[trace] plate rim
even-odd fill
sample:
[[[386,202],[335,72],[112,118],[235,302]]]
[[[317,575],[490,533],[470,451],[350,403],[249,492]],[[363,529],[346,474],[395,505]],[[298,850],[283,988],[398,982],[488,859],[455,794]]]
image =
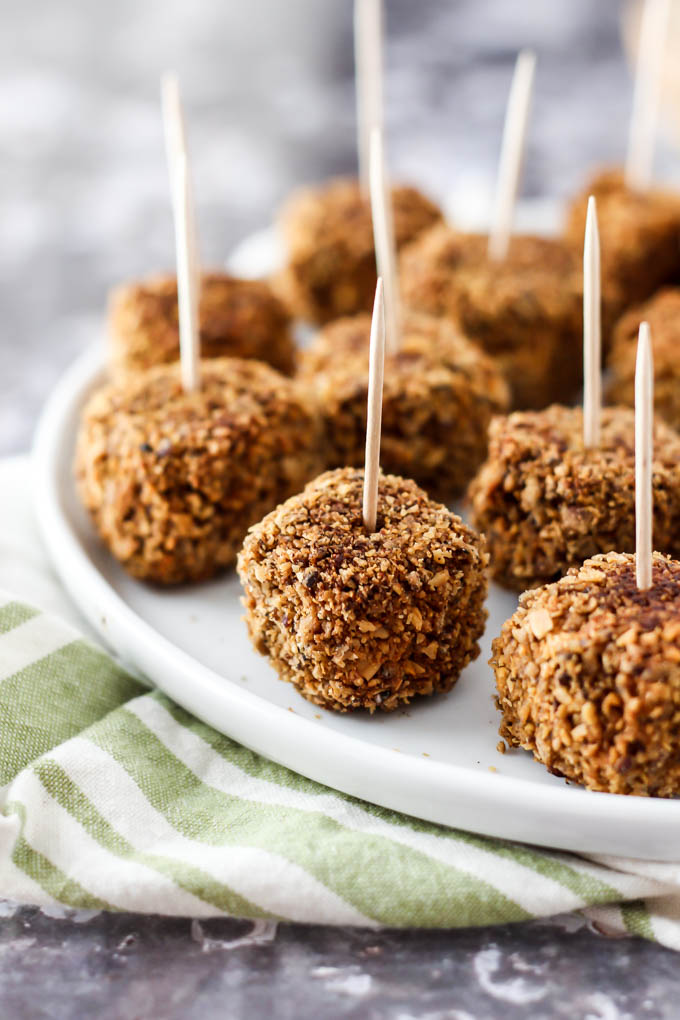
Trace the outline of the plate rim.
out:
[[[680,811],[677,801],[593,792],[576,786],[550,787],[522,778],[473,769],[384,747],[351,735],[335,732],[273,703],[206,666],[158,632],[130,607],[90,560],[62,507],[60,469],[65,454],[62,446],[85,397],[105,371],[104,348],[99,342],[83,352],[59,378],[39,418],[31,456],[33,502],[39,528],[52,562],[67,591],[103,641],[124,662],[198,718],[265,757],[340,792],[424,820],[493,837],[583,853],[622,854],[616,839],[629,830],[655,831],[657,842],[653,851],[645,850],[645,841],[633,841],[638,849],[626,855],[649,860],[675,860],[672,845],[680,835]],[[226,728],[210,717],[211,707],[217,700],[232,713],[233,724]],[[548,816],[554,829],[557,802],[561,825],[559,843],[543,835],[540,822]],[[574,827],[605,820],[609,831],[588,837],[574,835]],[[514,813],[523,804],[522,817],[508,821],[508,806]],[[490,813],[506,820],[498,823],[489,820]]]

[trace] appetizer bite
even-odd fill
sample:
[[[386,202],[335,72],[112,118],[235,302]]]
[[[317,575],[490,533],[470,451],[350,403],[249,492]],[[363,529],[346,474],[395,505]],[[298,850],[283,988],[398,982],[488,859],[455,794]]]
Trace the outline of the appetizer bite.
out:
[[[633,407],[637,331],[641,320],[648,320],[653,338],[655,411],[672,427],[680,430],[680,288],[663,288],[647,302],[628,311],[617,323],[613,332],[611,348],[607,359],[608,377],[606,395],[609,402]]]
[[[636,372],[636,432],[635,455],[636,542],[634,555],[613,552],[590,559],[556,582],[520,596],[520,605],[491,646],[498,693],[497,704],[502,713],[501,734],[511,745],[526,748],[552,772],[597,791],[665,797],[677,796],[680,786],[680,563],[652,552],[652,464],[653,378],[648,324],[641,323]]]
[[[211,272],[200,275],[198,325],[202,358],[226,357],[252,358],[268,363],[284,374],[293,374],[295,347],[290,328],[290,316],[282,302],[265,281],[240,279],[223,272]],[[159,275],[119,287],[112,292],[109,303],[109,338],[111,363],[115,372],[137,371],[178,360],[180,355],[177,280],[174,275]]]
[[[316,186],[300,189],[289,198],[279,217],[279,227],[286,251],[286,267],[276,280],[277,288],[295,315],[311,323],[322,325],[336,318],[371,311],[377,278],[369,193],[370,138],[372,130],[383,130],[382,60],[384,11],[382,0],[354,0],[354,40],[358,178],[338,178]],[[398,186],[391,189],[390,213],[396,245],[399,249],[441,218],[441,211],[414,187]]]
[[[464,233],[441,222],[404,249],[400,261],[404,302],[418,311],[450,319],[463,333],[495,357],[511,388],[513,408],[540,408],[555,400],[566,400],[574,394],[580,380],[579,334],[580,318],[580,268],[574,254],[560,241],[530,236],[512,236],[512,224],[526,134],[535,63],[535,56],[526,50],[518,55],[507,105],[494,206],[488,235]]]
[[[510,400],[507,386],[495,362],[462,335],[448,321],[406,311],[402,318],[400,346],[386,354],[382,418],[381,462],[386,472],[412,478],[436,498],[447,500],[460,495],[487,454],[487,430],[493,414],[506,411]],[[328,468],[363,465],[369,368],[370,315],[359,315],[338,320],[324,327],[305,351],[300,352],[298,376],[318,405],[323,426]]]
[[[323,324],[333,319],[359,312],[370,312],[377,280],[370,201],[355,179],[338,179],[316,188],[307,188],[290,197],[280,216],[280,228],[288,254],[286,267],[276,282],[278,290],[295,315],[312,323]],[[441,218],[441,211],[413,187],[395,187],[391,194],[396,245],[399,249]]]
[[[346,468],[323,474],[249,531],[237,566],[245,591],[246,621],[254,646],[269,659],[282,680],[290,681],[305,698],[321,706],[343,712],[358,709],[390,711],[409,702],[415,696],[446,692],[454,686],[463,668],[479,654],[478,641],[484,631],[487,558],[481,538],[445,507],[434,502],[412,481],[389,475],[379,477],[377,530],[369,532],[362,517],[363,470]]]
[[[493,420],[489,431],[489,455],[468,489],[472,524],[486,535],[493,577],[503,586],[520,591],[555,579],[595,554],[612,551],[633,552],[635,540],[634,486],[635,464],[635,430],[633,410],[626,408],[609,408],[602,411],[600,441],[596,447],[587,447],[583,437],[583,409],[554,405],[541,412],[517,412]],[[655,547],[676,556],[680,555],[680,435],[658,420],[654,429],[653,470]]]
[[[200,362],[200,386],[188,391],[183,387],[180,364],[163,365],[128,376],[94,393],[84,409],[78,436],[75,465],[79,493],[104,543],[130,574],[140,579],[166,585],[204,580],[233,563],[249,526],[305,484],[322,469],[317,418],[295,384],[264,364],[251,360],[217,358]]]
[[[497,703],[503,717],[499,733],[510,745],[528,750],[553,773],[598,791],[664,797],[680,795],[680,563],[655,552],[651,588],[637,589],[635,555],[611,553],[594,557],[553,584],[522,594],[518,610],[503,626],[500,636],[493,643],[492,661],[498,692]]]
[[[404,249],[399,262],[404,303],[416,310],[451,320],[466,335],[496,359],[511,388],[513,408],[540,408],[556,400],[568,400],[577,391],[581,376],[580,342],[581,296],[580,264],[571,249],[557,240],[528,236],[513,236],[504,259],[489,258],[487,235],[462,233],[442,223],[423,234],[418,240]]]
[[[606,339],[616,319],[625,309],[648,298],[663,284],[680,280],[680,196],[655,189],[640,190],[628,186],[621,171],[611,170],[598,174],[589,184],[584,193],[576,198],[569,212],[565,236],[567,243],[577,248],[582,242],[588,194],[597,198],[602,246],[602,267],[605,331]]]

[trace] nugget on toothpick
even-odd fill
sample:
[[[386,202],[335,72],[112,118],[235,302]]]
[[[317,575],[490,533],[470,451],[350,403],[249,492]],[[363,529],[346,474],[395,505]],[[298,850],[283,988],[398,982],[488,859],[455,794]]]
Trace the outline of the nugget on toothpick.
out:
[[[583,194],[575,199],[568,216],[566,235],[568,241],[578,246],[583,233],[587,195],[594,194],[598,199],[603,257],[603,284],[605,300],[605,336],[607,340],[614,321],[630,305],[645,300],[662,284],[680,280],[680,195],[660,190],[653,186],[653,166],[662,78],[666,56],[670,0],[644,0],[625,168],[605,171],[596,175]]]
[[[378,373],[382,348],[379,333],[383,321],[380,306],[375,309],[371,348],[370,407],[365,469],[345,468],[323,474],[250,530],[238,560],[248,628],[255,647],[268,658],[281,679],[291,682],[304,697],[321,706],[342,712],[358,709],[390,711],[408,703],[412,697],[450,691],[465,666],[479,654],[478,641],[484,629],[487,557],[481,537],[441,504],[434,503],[413,481],[379,473],[378,457],[380,422]]]
[[[509,391],[496,363],[445,320],[408,312],[403,315],[401,349],[386,355],[384,388],[381,459],[385,471],[411,477],[435,497],[447,500],[460,494],[487,454],[487,430],[493,415],[508,409]],[[361,315],[338,320],[326,326],[300,356],[299,378],[316,399],[323,424],[328,467],[361,466],[366,422],[366,399],[368,384],[368,362],[369,316]]]
[[[634,382],[638,325],[643,320],[649,323],[653,340],[654,366],[654,400],[656,413],[674,428],[680,429],[680,288],[667,287],[660,290],[646,302],[629,310],[617,323],[613,332],[611,348],[607,359],[608,377],[606,396],[609,402],[633,407],[634,402]]]
[[[303,189],[291,197],[281,213],[280,228],[288,253],[287,267],[276,281],[278,291],[296,315],[312,323],[323,324],[338,317],[370,310],[377,279],[369,197],[363,194],[357,181],[350,179],[337,179],[318,187]],[[391,191],[396,242],[399,249],[442,218],[439,209],[413,187],[397,186]]]
[[[248,527],[297,490],[322,469],[316,416],[294,383],[255,360],[214,359],[200,362],[201,387],[188,392],[182,386],[179,363],[160,366],[129,376],[94,393],[83,411],[77,445],[75,467],[80,497],[90,512],[102,540],[127,571],[137,578],[165,585],[204,579],[233,563]]]
[[[555,579],[593,554],[613,550],[628,551],[633,548],[634,530],[633,478],[635,465],[633,413],[626,408],[616,408],[601,412],[601,383],[600,258],[595,197],[590,196],[584,248],[584,301],[583,312],[584,410],[556,405],[539,412],[526,412],[495,419],[490,430],[489,456],[468,490],[474,522],[488,537],[494,577],[502,584],[520,590]],[[680,437],[660,423],[655,436],[656,541],[662,551],[680,550]]]
[[[399,261],[403,300],[407,306],[424,313],[447,318],[496,359],[511,388],[514,408],[540,408],[555,400],[567,400],[576,394],[582,373],[580,351],[581,299],[580,266],[577,256],[559,241],[523,235],[512,237],[504,260],[489,260],[487,235],[462,233],[444,224],[432,228],[404,250]]]
[[[202,358],[231,356],[257,359],[268,363],[285,374],[292,374],[296,349],[290,328],[290,316],[284,305],[265,281],[240,279],[223,272],[215,271],[201,274],[198,320]],[[111,293],[109,305],[109,341],[112,366],[116,372],[138,371],[159,364],[176,361],[179,357],[179,323],[176,276],[159,275],[119,287]]]
[[[529,236],[512,236],[512,226],[527,127],[535,60],[532,53],[524,52],[518,56],[507,106],[496,192],[488,235],[463,233],[443,223],[432,227],[402,251],[400,266],[403,302],[416,310],[452,320],[468,336],[495,357],[512,390],[513,407],[540,408],[555,400],[571,399],[580,381],[580,269],[577,257],[562,242]]]
[[[355,81],[357,108],[357,143],[359,178],[338,178],[317,186],[300,189],[289,198],[280,215],[279,226],[286,251],[287,265],[275,282],[279,292],[296,315],[312,323],[323,324],[339,317],[371,310],[377,277],[369,192],[370,138],[374,130],[383,131],[382,60],[383,13],[381,0],[354,0]],[[441,211],[414,187],[397,186],[392,188],[390,213],[397,247],[403,246],[441,218]]]
[[[186,306],[187,287],[191,287],[191,317],[185,321],[185,340],[188,327],[194,330],[204,358],[229,356],[253,358],[267,362],[286,374],[292,373],[295,347],[290,330],[290,315],[266,282],[239,279],[223,272],[200,272],[199,258],[184,119],[177,80],[171,73],[162,77],[161,97],[176,238],[178,276],[160,274],[116,288],[110,296],[108,332],[111,364],[116,374],[145,369],[155,365],[173,362],[180,358],[182,308]],[[183,278],[181,272],[185,260],[188,276]],[[177,183],[182,172],[185,178],[180,187]]]
[[[641,326],[636,408],[636,483],[637,531],[635,555],[614,552],[589,559],[556,582],[521,595],[519,607],[493,642],[492,657],[502,718],[500,733],[511,746],[525,748],[552,772],[597,791],[671,798],[680,794],[680,562],[652,552],[652,467],[651,463],[652,377],[648,330]]]
[[[582,195],[576,198],[569,211],[565,236],[567,243],[576,248],[582,243],[588,195],[592,194],[597,198],[602,251],[602,280],[604,305],[605,339],[609,337],[615,321],[625,309],[646,299],[665,283],[680,280],[680,195],[655,189],[636,191],[627,186],[620,171],[612,170],[598,174],[588,184]]]
[[[555,405],[541,412],[518,412],[494,419],[489,430],[489,455],[468,490],[473,525],[486,535],[494,578],[502,585],[519,591],[557,579],[570,568],[597,554],[614,550],[628,553],[634,549],[634,413],[629,408],[605,408],[602,413],[599,447],[587,449],[583,440],[583,409]],[[680,556],[680,435],[658,420],[654,430],[654,531],[657,550]]]
[[[384,278],[388,344],[383,399],[382,463],[387,471],[413,478],[438,498],[449,499],[459,494],[486,453],[486,432],[492,414],[508,406],[508,389],[496,365],[445,320],[402,311],[387,204],[386,177],[380,133],[375,131],[371,148],[371,198],[377,259]],[[359,315],[336,320],[322,329],[308,349],[300,354],[299,376],[314,396],[324,423],[328,467],[359,466],[363,463],[367,392],[369,381],[369,316]]]

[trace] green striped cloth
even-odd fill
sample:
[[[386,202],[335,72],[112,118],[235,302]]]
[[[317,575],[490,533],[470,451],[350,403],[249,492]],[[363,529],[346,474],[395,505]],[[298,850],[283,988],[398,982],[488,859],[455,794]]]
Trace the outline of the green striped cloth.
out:
[[[271,763],[197,721],[156,691],[151,693],[69,625],[8,596],[0,596],[0,896],[26,903],[198,917],[228,915],[350,925],[455,927],[525,920],[579,909],[607,931],[637,933],[680,949],[680,866],[578,856],[532,849],[422,822],[336,792]]]

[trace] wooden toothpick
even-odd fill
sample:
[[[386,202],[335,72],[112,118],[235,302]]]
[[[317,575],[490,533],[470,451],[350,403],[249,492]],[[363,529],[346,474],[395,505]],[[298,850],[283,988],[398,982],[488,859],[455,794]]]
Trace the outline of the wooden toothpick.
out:
[[[187,392],[200,386],[199,371],[200,353],[198,319],[198,306],[200,291],[200,277],[195,217],[189,167],[185,125],[177,78],[173,73],[168,72],[161,77],[161,100],[175,230],[181,371],[183,387]]]
[[[379,471],[385,344],[385,309],[383,297],[383,280],[378,278],[372,317],[370,340],[369,371],[365,463],[363,495],[363,519],[366,528],[371,532],[376,531]]]
[[[670,14],[670,0],[645,0],[640,25],[627,156],[625,168],[625,182],[630,189],[647,190],[651,184],[664,61]]]
[[[635,467],[636,545],[636,580],[638,589],[644,590],[652,586],[652,514],[653,508],[652,485],[653,433],[653,370],[650,331],[648,322],[642,322],[639,329],[635,381]]]
[[[382,51],[383,19],[382,0],[354,0],[354,39],[357,142],[360,187],[363,194],[368,198],[370,186],[370,143],[371,133],[374,128],[383,129],[383,84]]]
[[[523,158],[536,61],[535,53],[524,49],[518,54],[509,95],[504,125],[494,205],[488,243],[488,257],[494,259],[503,259],[507,253],[511,235],[514,212]]]
[[[382,277],[384,286],[384,301],[388,348],[393,352],[400,348],[400,302],[397,271],[391,196],[388,185],[385,163],[382,131],[374,128],[371,134],[370,159],[370,197],[376,259],[378,275]]]
[[[590,196],[588,201],[583,260],[583,325],[584,401],[583,416],[584,444],[587,449],[599,446],[601,417],[601,292],[600,269],[600,246],[595,197]]]
[[[197,274],[193,265],[190,235],[191,211],[190,192],[186,157],[178,156],[174,191],[176,256],[180,346],[181,376],[184,390],[190,392],[200,387],[200,365]]]

